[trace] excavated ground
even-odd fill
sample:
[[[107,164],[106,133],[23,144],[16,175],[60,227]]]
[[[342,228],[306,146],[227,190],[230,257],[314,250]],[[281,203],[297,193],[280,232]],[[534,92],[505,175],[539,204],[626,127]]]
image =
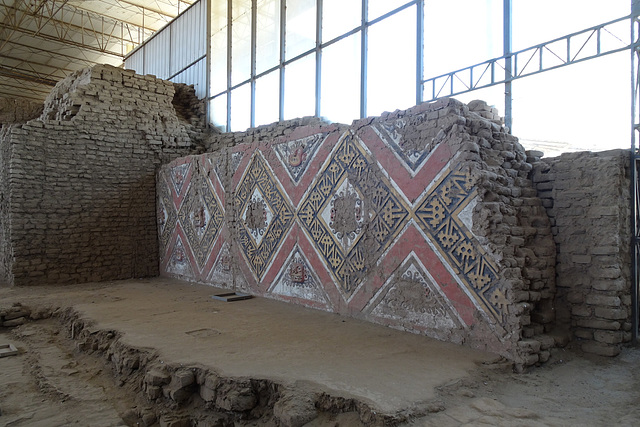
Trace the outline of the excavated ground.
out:
[[[509,364],[489,354],[351,319],[261,298],[227,303],[210,298],[220,289],[160,278],[56,287],[0,288],[0,314],[11,327],[0,327],[0,346],[10,343],[18,348],[19,354],[0,358],[0,425],[7,426],[227,426],[352,426],[375,425],[434,426],[487,425],[519,426],[612,425],[640,425],[640,350],[630,348],[614,359],[587,357],[568,348],[555,350],[549,363],[515,375]]]

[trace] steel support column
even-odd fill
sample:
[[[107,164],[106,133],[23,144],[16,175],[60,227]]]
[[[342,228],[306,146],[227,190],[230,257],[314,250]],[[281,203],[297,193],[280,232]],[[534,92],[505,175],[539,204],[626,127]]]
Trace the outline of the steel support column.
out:
[[[631,149],[630,153],[631,227],[631,274],[632,330],[632,343],[637,346],[639,331],[639,288],[640,281],[639,277],[640,245],[640,227],[639,214],[640,192],[638,181],[640,161],[637,145],[638,136],[640,129],[640,116],[638,112],[638,102],[640,94],[640,72],[639,68],[640,62],[640,42],[639,38],[640,28],[640,0],[632,0],[631,11],[631,83],[632,87],[631,114]]]
[[[205,106],[206,122],[206,127],[211,128],[211,109],[210,105],[211,103],[210,98],[213,94],[211,92],[212,52],[212,41],[211,43],[212,35],[212,0],[206,0],[206,72],[205,82],[206,86],[206,102]]]
[[[418,0],[416,3],[416,74],[416,105],[422,104],[423,100],[424,58],[424,0]]]
[[[367,95],[368,57],[368,0],[362,0],[361,7],[361,52],[360,75],[360,118],[363,118],[367,116]]]
[[[511,134],[512,124],[512,55],[512,0],[504,0],[503,5],[503,54],[505,58],[505,125]]]

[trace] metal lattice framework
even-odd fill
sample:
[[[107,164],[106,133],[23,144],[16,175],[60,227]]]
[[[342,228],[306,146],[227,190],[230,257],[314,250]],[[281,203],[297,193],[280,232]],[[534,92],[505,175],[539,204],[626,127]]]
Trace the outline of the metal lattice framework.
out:
[[[577,63],[630,49],[630,43],[627,38],[629,23],[632,18],[628,16],[598,25],[515,52],[510,53],[508,48],[503,56],[424,80],[424,101],[430,101],[445,97],[453,96],[500,84],[507,84],[516,80]],[[510,117],[510,109],[507,104],[506,113]],[[505,91],[510,98],[511,89]]]
[[[42,101],[56,83],[76,70],[99,63],[104,63],[120,66],[125,55],[150,37],[188,7],[194,0],[0,0],[0,96],[14,97]]]

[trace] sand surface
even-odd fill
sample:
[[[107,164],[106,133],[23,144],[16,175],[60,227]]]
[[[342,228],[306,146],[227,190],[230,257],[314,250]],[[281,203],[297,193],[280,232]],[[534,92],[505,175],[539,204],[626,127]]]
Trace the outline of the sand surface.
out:
[[[211,367],[222,376],[265,379],[355,399],[384,414],[403,414],[403,425],[420,426],[497,425],[582,425],[587,426],[640,425],[640,350],[627,348],[618,358],[587,357],[568,348],[555,350],[549,363],[520,374],[513,373],[494,355],[357,320],[261,298],[226,303],[210,298],[220,289],[161,278],[56,287],[0,288],[0,308],[18,302],[28,306],[72,307],[86,319],[92,320],[94,328],[118,331],[127,345],[155,353],[163,363]],[[120,385],[101,359],[79,352],[53,319],[31,321],[14,329],[0,328],[0,344],[11,342],[21,350],[19,355],[0,358],[0,426],[135,425],[132,406],[135,390]],[[307,425],[363,425],[353,413],[321,415]]]

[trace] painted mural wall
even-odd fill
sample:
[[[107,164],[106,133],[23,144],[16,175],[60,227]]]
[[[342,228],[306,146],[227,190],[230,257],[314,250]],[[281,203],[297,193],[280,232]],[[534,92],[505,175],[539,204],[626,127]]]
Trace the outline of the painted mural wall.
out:
[[[544,333],[544,325],[531,323],[531,311],[553,296],[555,251],[547,217],[527,176],[531,168],[517,139],[505,132],[493,110],[480,102],[474,108],[448,99],[356,122],[350,127],[326,124],[296,127],[284,136],[251,140],[213,153],[181,158],[161,168],[157,182],[157,209],[162,274],[344,314],[445,340],[495,351],[526,365],[544,358],[535,337]],[[552,248],[550,256],[536,254],[529,246]]]

